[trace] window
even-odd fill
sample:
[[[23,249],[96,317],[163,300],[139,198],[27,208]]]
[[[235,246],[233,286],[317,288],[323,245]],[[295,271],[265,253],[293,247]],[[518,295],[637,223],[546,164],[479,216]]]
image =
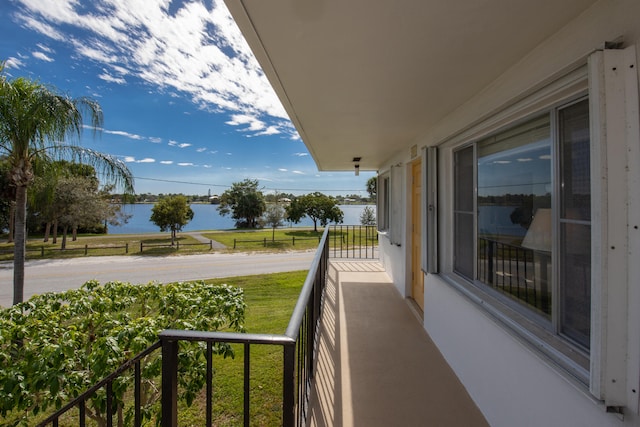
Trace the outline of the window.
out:
[[[590,344],[590,315],[591,245],[589,115],[588,101],[584,99],[553,110],[454,152],[454,207],[453,216],[454,236],[453,267],[456,272],[554,334],[560,336],[578,349],[588,352]]]
[[[377,216],[378,231],[385,232],[389,229],[389,218],[390,214],[389,209],[389,174],[378,176],[377,183]]]
[[[401,164],[391,166],[390,171],[378,177],[377,197],[378,227],[378,231],[386,233],[390,243],[399,246],[401,245],[402,233],[402,223],[403,189],[402,185],[403,181],[403,168]]]

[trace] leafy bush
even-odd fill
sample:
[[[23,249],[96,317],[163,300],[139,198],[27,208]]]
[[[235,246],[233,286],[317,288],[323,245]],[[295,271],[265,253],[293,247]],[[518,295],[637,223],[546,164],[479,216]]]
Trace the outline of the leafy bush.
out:
[[[180,329],[209,331],[222,330],[243,331],[245,304],[242,290],[225,285],[212,285],[201,282],[135,285],[119,282],[109,282],[102,286],[97,281],[89,281],[78,290],[34,296],[28,301],[0,311],[0,425],[25,425],[29,418],[55,407],[59,408],[116,369],[120,365],[157,341],[159,332],[165,329]],[[206,343],[182,343],[179,353],[181,398],[189,405],[204,385],[206,364],[205,356]],[[159,375],[161,371],[160,354],[155,354],[146,358],[142,367],[144,417],[151,418],[159,409]],[[113,383],[114,398],[119,424],[126,423],[133,416],[124,404],[130,398],[133,381],[129,373]],[[87,415],[99,425],[105,425],[104,411],[106,398],[104,390],[87,403]],[[234,355],[229,345],[219,345],[214,348],[215,353],[225,357]]]

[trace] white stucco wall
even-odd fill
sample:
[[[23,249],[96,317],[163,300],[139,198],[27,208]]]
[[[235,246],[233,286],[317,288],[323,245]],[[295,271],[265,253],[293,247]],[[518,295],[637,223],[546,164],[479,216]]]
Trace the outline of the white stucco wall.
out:
[[[589,397],[587,390],[574,385],[534,353],[507,332],[453,288],[436,276],[430,275],[425,280],[425,323],[427,331],[487,419],[493,427],[574,427],[604,427],[637,426],[640,420],[628,414],[623,422],[614,415],[606,413],[603,406]]]
[[[605,412],[603,405],[592,398],[585,387],[576,385],[539,355],[512,335],[485,312],[437,275],[426,275],[425,280],[425,299],[424,326],[492,426],[563,426],[591,426],[595,427],[640,426],[640,416],[627,412],[623,420]],[[558,34],[535,50],[485,90],[427,132],[417,145],[441,145],[445,152],[450,138],[536,90],[586,60],[590,53],[603,46],[604,42],[623,36],[626,43],[640,49],[640,0],[601,0]],[[450,158],[445,154],[441,159],[439,214],[441,274],[451,272],[451,193]],[[402,296],[407,296],[407,243],[397,248],[381,237],[381,260]],[[406,165],[411,159],[407,153],[398,153],[397,157],[389,160],[389,165],[401,161]],[[408,243],[405,218],[404,241]],[[404,206],[409,206],[406,196]],[[639,334],[637,326],[633,333]]]

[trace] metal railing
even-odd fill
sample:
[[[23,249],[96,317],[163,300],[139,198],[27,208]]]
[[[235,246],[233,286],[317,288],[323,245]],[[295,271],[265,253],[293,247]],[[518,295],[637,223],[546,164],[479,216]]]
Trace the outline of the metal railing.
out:
[[[550,257],[546,253],[485,238],[478,238],[478,253],[477,262],[478,280],[505,294],[539,310],[543,313],[549,314],[550,306],[549,268]]]
[[[284,335],[174,330],[166,330],[160,333],[158,342],[127,362],[107,377],[42,422],[38,426],[57,426],[60,417],[75,407],[79,409],[78,426],[85,426],[85,403],[94,397],[98,390],[105,389],[107,398],[106,404],[107,426],[112,426],[112,418],[116,409],[113,400],[111,386],[118,377],[130,369],[135,369],[135,409],[134,426],[141,426],[139,391],[140,384],[140,361],[158,349],[162,348],[161,391],[161,426],[166,427],[177,427],[178,407],[178,346],[181,341],[203,342],[207,344],[206,359],[206,426],[213,426],[213,344],[218,343],[238,343],[244,345],[244,396],[243,421],[245,426],[249,426],[251,417],[250,410],[251,390],[250,383],[251,361],[251,347],[259,345],[282,346],[283,352],[282,426],[305,426],[309,405],[309,398],[317,353],[318,332],[321,312],[321,305],[327,278],[329,251],[328,226],[324,232]]]
[[[329,236],[331,249],[330,256],[334,258],[378,259],[378,234],[376,225],[330,225],[331,230]]]
[[[78,417],[77,426],[84,427],[86,423],[86,405],[88,401],[94,397],[99,390],[104,389],[106,397],[105,407],[107,426],[110,427],[113,425],[113,416],[116,411],[116,404],[113,399],[113,394],[112,387],[115,380],[128,371],[134,369],[134,425],[137,427],[141,426],[142,422],[141,386],[142,382],[141,373],[141,364],[144,359],[161,347],[161,341],[157,342],[120,366],[116,370],[50,416],[36,426],[43,427],[49,425],[57,427],[59,419],[65,414],[74,408],[78,408]]]

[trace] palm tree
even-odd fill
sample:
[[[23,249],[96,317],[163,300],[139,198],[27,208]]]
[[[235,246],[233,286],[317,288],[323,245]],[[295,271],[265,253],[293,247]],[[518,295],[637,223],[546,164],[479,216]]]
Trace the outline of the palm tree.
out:
[[[103,173],[107,179],[123,185],[125,192],[133,192],[133,176],[124,163],[112,156],[78,146],[83,128],[83,113],[89,114],[94,135],[102,127],[103,115],[100,105],[92,99],[83,97],[74,99],[59,93],[54,89],[38,82],[21,77],[9,80],[4,71],[4,63],[0,63],[0,155],[6,156],[10,164],[9,179],[15,187],[14,292],[13,304],[22,303],[24,290],[24,269],[26,242],[26,215],[27,189],[34,179],[33,164],[38,161],[51,161],[61,159],[91,164]]]

